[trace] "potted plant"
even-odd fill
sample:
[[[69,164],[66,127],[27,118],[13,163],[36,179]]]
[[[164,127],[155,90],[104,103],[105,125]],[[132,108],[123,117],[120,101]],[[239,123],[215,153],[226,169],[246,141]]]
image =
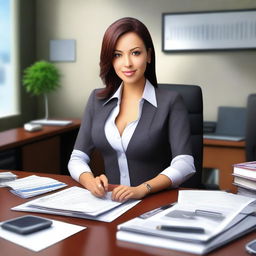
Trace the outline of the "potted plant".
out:
[[[48,120],[49,116],[48,99],[48,93],[55,91],[60,85],[60,74],[57,68],[52,63],[45,61],[38,61],[24,70],[23,80],[22,81],[26,91],[34,95],[38,96],[43,94],[44,96],[45,110],[45,114],[44,123]]]

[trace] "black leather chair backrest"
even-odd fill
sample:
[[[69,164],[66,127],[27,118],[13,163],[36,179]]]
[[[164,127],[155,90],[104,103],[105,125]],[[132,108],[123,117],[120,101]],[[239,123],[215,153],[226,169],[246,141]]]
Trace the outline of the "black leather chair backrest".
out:
[[[181,187],[202,188],[202,172],[203,150],[203,106],[202,91],[200,86],[194,85],[172,84],[158,84],[159,88],[163,88],[176,91],[183,97],[186,106],[188,111],[190,123],[191,132],[191,136],[192,152],[195,162],[196,174],[188,180],[181,185]]]
[[[247,109],[246,128],[245,136],[246,146],[246,161],[256,161],[256,94],[252,94],[248,96],[247,105]]]

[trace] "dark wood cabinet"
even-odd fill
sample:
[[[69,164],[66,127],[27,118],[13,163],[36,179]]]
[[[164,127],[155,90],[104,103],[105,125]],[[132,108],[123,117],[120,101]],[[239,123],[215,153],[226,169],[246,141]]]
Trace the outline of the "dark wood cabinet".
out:
[[[70,155],[73,149],[74,144],[80,125],[81,121],[77,119],[72,121],[72,124],[65,126],[44,126],[42,130],[34,132],[27,132],[22,128],[18,128],[0,132],[0,169],[15,169],[19,170],[40,172],[64,174],[68,174],[67,165]]]

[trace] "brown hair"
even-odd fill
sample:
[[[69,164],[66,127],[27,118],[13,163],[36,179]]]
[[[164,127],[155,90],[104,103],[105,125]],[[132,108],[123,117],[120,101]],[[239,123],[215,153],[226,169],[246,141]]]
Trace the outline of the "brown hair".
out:
[[[121,36],[128,32],[134,32],[141,38],[145,45],[147,51],[151,50],[151,62],[147,64],[147,67],[145,73],[145,77],[151,82],[153,86],[157,87],[157,80],[155,70],[155,53],[153,43],[150,34],[148,30],[144,24],[138,20],[134,18],[127,17],[118,20],[109,26],[105,33],[103,38],[101,51],[100,58],[100,76],[102,80],[106,87],[98,93],[98,97],[102,98],[106,98],[112,95],[120,85],[122,81],[116,74],[112,64],[112,59],[113,61],[115,47],[118,40]]]

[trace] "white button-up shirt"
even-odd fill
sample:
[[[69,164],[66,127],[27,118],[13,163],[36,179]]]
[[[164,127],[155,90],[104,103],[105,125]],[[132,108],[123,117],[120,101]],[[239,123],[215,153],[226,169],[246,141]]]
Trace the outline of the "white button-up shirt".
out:
[[[117,128],[115,121],[118,115],[120,110],[120,106],[122,91],[123,86],[121,85],[115,93],[105,104],[112,98],[117,98],[118,100],[117,106],[113,109],[106,121],[105,126],[105,131],[106,137],[109,143],[116,152],[117,156],[120,173],[120,184],[126,185],[130,186],[130,181],[128,164],[126,154],[126,150],[141,117],[142,109],[145,100],[152,104],[153,106],[157,107],[157,103],[156,99],[155,90],[152,84],[147,80],[141,100],[139,102],[139,112],[138,119],[128,124],[125,128],[121,136]],[[163,170],[160,174],[166,175],[172,182],[172,187],[176,187],[182,183],[195,172],[194,161],[193,157],[189,155],[179,155],[172,159],[170,166]],[[89,156],[83,152],[79,150],[73,150],[68,166],[71,175],[75,180],[79,181],[79,176],[84,172],[91,172],[90,168],[88,164],[90,160]]]

